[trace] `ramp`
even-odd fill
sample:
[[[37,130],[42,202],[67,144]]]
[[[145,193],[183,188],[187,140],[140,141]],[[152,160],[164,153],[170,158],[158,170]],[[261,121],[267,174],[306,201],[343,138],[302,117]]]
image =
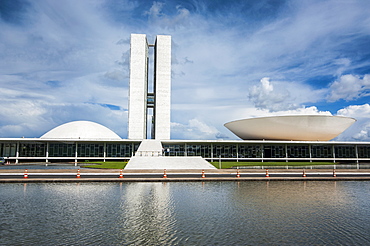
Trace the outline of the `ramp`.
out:
[[[133,156],[129,162],[126,166],[125,169],[165,169],[217,169],[213,165],[208,162],[201,157],[197,156],[198,157],[182,157],[160,156]]]
[[[180,156],[163,156],[163,148],[161,142],[158,140],[143,140],[134,156],[130,160],[124,169],[130,169],[134,170],[143,169],[203,169],[216,169],[214,166],[199,156],[192,157]]]
[[[136,153],[135,152],[135,156],[161,156],[163,151],[163,148],[161,142],[158,140],[149,140],[147,139],[142,141]]]

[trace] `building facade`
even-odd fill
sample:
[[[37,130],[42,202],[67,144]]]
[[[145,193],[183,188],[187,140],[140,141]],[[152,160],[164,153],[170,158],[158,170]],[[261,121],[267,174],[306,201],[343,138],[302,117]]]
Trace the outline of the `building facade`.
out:
[[[304,162],[311,162],[322,161],[336,163],[350,163],[354,164],[363,163],[370,163],[370,142],[324,142],[314,141],[310,142],[294,141],[247,141],[237,140],[231,141],[209,140],[205,141],[199,140],[165,140],[161,142],[163,147],[170,150],[169,156],[200,156],[209,161],[232,161],[265,162],[272,161],[295,162],[299,161]],[[10,139],[0,139],[0,156],[4,157],[12,163],[40,161],[45,162],[81,162],[86,161],[129,160],[136,152],[142,140],[66,140],[57,140],[34,138],[12,138]]]
[[[151,131],[150,136],[154,139],[170,139],[170,114],[171,92],[171,36],[161,35],[156,36],[155,44],[149,45],[145,34],[131,34],[130,61],[129,104],[128,127],[128,139],[147,139],[148,119],[148,109],[153,107],[153,115],[150,123]],[[154,57],[153,80],[149,78],[150,71],[149,66],[149,48],[154,48]],[[152,86],[149,86],[149,81],[154,81]],[[149,88],[153,88],[153,91],[149,91]]]

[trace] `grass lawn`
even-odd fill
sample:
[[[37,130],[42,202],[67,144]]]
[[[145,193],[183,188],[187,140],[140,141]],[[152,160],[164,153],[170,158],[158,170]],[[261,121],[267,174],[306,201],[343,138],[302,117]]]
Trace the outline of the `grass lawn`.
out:
[[[238,166],[304,166],[323,165],[332,165],[335,163],[331,162],[221,162],[221,165],[222,169],[226,169]],[[217,168],[219,168],[219,162],[209,162]]]
[[[111,161],[113,162],[88,162],[80,163],[80,166],[86,168],[94,168],[111,169],[124,169],[125,165],[126,167],[127,162],[115,162]],[[90,165],[92,164],[98,164],[96,165]]]

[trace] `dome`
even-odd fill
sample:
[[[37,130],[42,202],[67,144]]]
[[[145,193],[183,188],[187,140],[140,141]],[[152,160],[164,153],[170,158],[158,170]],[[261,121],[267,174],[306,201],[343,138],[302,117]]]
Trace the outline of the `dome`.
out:
[[[294,115],[290,116],[283,116],[265,117],[245,119],[229,122],[223,125],[226,127],[236,135],[244,140],[278,140],[311,141],[327,141],[333,139],[344,131],[356,121],[355,119],[347,117],[323,115]]]
[[[41,138],[46,139],[104,139],[114,139],[118,140],[122,139],[118,135],[108,128],[104,126],[94,122],[86,121],[74,121],[72,122],[66,123],[54,128],[43,135]]]

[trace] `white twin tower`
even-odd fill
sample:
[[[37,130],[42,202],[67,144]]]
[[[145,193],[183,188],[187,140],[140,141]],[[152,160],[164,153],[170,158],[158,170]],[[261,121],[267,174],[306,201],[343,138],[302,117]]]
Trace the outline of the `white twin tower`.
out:
[[[148,129],[151,129],[149,139],[166,140],[170,139],[170,114],[171,92],[171,36],[163,35],[157,35],[154,44],[149,44],[145,34],[131,34],[130,65],[129,105],[128,124],[128,139],[148,139]],[[149,49],[154,47],[154,66],[150,69],[150,64]],[[148,112],[152,111],[152,118],[148,120]],[[152,123],[148,126],[148,121]]]

